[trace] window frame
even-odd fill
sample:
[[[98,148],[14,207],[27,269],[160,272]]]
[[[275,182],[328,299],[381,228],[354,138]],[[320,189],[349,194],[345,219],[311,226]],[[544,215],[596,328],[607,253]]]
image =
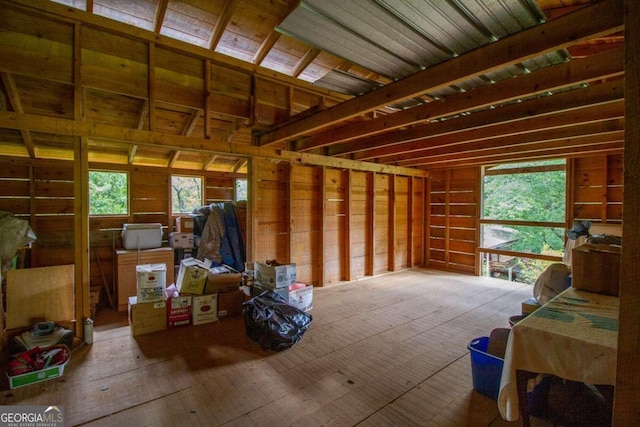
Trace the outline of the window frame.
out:
[[[493,167],[506,165],[493,165],[481,167],[480,187],[480,205],[478,225],[478,239],[479,237],[477,252],[479,259],[480,265],[484,267],[483,261],[485,257],[489,258],[493,255],[526,258],[537,260],[553,262],[562,262],[564,257],[545,254],[539,254],[514,250],[496,249],[483,246],[482,230],[484,225],[525,226],[530,227],[553,228],[559,228],[566,229],[568,221],[568,207],[569,181],[567,178],[569,175],[568,167],[569,163],[567,159],[563,159],[565,164],[559,164],[515,167],[509,168],[488,170]],[[484,218],[485,198],[485,177],[488,175],[502,175],[518,173],[547,172],[562,171],[565,173],[565,180],[564,221],[559,222],[512,220],[489,218]],[[567,236],[564,236],[564,244],[566,245]],[[519,163],[513,163],[514,166]]]

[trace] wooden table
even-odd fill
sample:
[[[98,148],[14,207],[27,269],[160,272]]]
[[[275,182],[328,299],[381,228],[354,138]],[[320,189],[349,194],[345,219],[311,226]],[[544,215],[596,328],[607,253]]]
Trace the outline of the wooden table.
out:
[[[540,373],[553,375],[570,380],[595,385],[615,385],[617,348],[619,298],[569,288],[515,325],[510,334],[506,350],[498,400],[498,407],[503,418],[510,421],[517,420],[521,414],[524,427],[529,425],[528,409],[526,396],[528,379]]]

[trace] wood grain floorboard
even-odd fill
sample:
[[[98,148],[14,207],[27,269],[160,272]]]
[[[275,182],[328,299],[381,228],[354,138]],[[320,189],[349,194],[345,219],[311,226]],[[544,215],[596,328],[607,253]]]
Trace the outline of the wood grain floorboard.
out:
[[[372,278],[314,289],[313,323],[301,341],[283,352],[265,351],[246,337],[243,319],[238,317],[204,325],[172,329],[133,338],[130,333],[124,316],[104,310],[97,318],[93,345],[74,348],[63,378],[10,391],[5,379],[0,400],[1,405],[58,405],[64,407],[68,426],[480,426],[517,426],[501,419],[495,402],[473,391],[468,344],[475,337],[488,335],[494,327],[508,327],[508,317],[520,313],[520,303],[532,296],[532,287],[489,278],[466,276],[422,269],[413,269]],[[534,426],[545,426],[534,419]]]

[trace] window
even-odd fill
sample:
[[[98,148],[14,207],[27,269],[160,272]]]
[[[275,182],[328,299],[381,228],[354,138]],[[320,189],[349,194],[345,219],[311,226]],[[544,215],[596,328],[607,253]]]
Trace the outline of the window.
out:
[[[236,202],[241,201],[246,201],[247,199],[247,179],[245,179],[237,178],[235,184],[235,200]]]
[[[90,215],[128,215],[128,174],[124,172],[96,171],[89,171],[89,211]]]
[[[549,263],[561,261],[564,249],[566,193],[566,165],[564,160],[502,165],[485,169],[483,180],[483,203],[481,223],[481,250],[484,254],[483,261],[484,274],[533,284],[539,275]]]
[[[172,214],[190,213],[196,208],[203,205],[202,188],[202,177],[198,176],[171,176],[171,200]]]

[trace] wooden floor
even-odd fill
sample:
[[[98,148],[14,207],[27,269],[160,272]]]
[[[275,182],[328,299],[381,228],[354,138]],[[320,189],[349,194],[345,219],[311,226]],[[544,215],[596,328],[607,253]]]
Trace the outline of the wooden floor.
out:
[[[63,378],[10,391],[5,379],[0,405],[55,405],[64,406],[66,425],[119,426],[354,426],[503,426],[520,425],[502,420],[494,401],[473,391],[470,361],[467,345],[473,338],[488,335],[494,327],[508,327],[508,317],[520,313],[520,303],[533,295],[531,286],[493,279],[416,269],[314,290],[313,322],[299,343],[282,352],[265,351],[246,337],[242,318],[238,317],[211,324],[179,328],[132,338],[124,316],[103,311],[97,318],[93,346],[82,345],[74,350]]]

